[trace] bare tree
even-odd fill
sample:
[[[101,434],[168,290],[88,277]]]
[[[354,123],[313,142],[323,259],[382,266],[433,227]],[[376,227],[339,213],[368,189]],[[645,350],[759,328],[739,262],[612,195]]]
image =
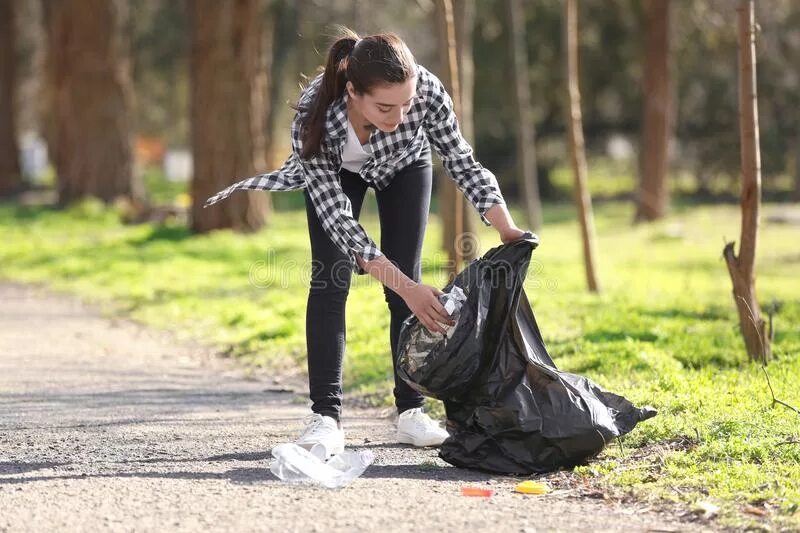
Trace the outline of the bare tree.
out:
[[[669,140],[671,97],[669,63],[669,0],[647,0],[645,4],[645,46],[643,91],[644,95],[643,121],[639,173],[639,188],[635,221],[652,221],[663,217],[666,213],[669,202],[668,179],[668,144]]]
[[[271,197],[263,192],[245,192],[203,210],[204,201],[213,194],[237,180],[254,174],[265,166],[265,100],[266,76],[263,35],[264,0],[189,0],[187,4],[192,35],[191,58],[191,93],[192,147],[194,162],[194,175],[191,184],[192,207],[191,226],[198,233],[227,227],[246,232],[257,230],[266,223]]]
[[[539,229],[542,224],[542,210],[536,165],[535,129],[530,98],[530,85],[526,36],[524,3],[520,0],[507,0],[507,15],[509,27],[509,41],[512,60],[512,77],[514,81],[514,97],[518,120],[515,120],[517,148],[516,153],[518,178],[524,201],[528,223],[532,229]]]
[[[588,287],[591,292],[600,292],[596,271],[595,235],[591,199],[588,187],[588,175],[584,144],[578,69],[578,23],[577,0],[566,0],[564,6],[564,28],[568,93],[568,130],[571,161],[575,178],[575,197],[582,238],[585,269]]]
[[[143,183],[134,176],[132,165],[131,127],[130,114],[131,82],[125,26],[128,15],[128,3],[122,0],[47,0],[45,5],[48,37],[47,78],[51,120],[51,143],[58,179],[59,203],[65,204],[86,196],[93,196],[108,202],[120,197],[141,201],[144,195]]]
[[[462,133],[470,143],[474,143],[472,106],[473,88],[472,29],[474,25],[475,9],[474,0],[438,0],[436,4],[436,20],[440,41],[439,45],[442,80],[452,97]],[[441,173],[438,190],[439,200],[439,210],[443,226],[443,246],[451,260],[453,273],[457,271],[464,260],[470,260],[476,257],[478,252],[476,243],[467,237],[476,232],[476,222],[465,197],[446,173]]]
[[[748,355],[752,360],[765,364],[769,361],[771,348],[770,344],[772,332],[768,331],[757,300],[755,285],[755,267],[761,194],[761,172],[756,75],[754,0],[741,0],[738,9],[739,57],[739,125],[742,180],[741,196],[742,222],[738,257],[734,252],[734,242],[729,242],[724,246],[723,254],[733,283],[733,294],[739,317],[740,326]]]
[[[17,141],[17,123],[15,99],[16,77],[15,67],[16,55],[15,0],[0,0],[0,197],[20,191],[22,185],[19,158],[19,147]]]
[[[436,17],[440,40],[439,49],[443,72],[442,81],[453,99],[453,106],[460,121],[463,116],[462,101],[463,103],[462,83],[459,66],[459,49],[457,39],[455,5],[452,0],[438,0],[436,7]],[[448,269],[450,274],[456,274],[464,261],[464,249],[469,247],[464,239],[465,235],[464,198],[448,175],[444,172],[441,177],[439,189],[439,211],[442,217],[444,248],[450,259]],[[461,0],[461,8],[467,0]]]

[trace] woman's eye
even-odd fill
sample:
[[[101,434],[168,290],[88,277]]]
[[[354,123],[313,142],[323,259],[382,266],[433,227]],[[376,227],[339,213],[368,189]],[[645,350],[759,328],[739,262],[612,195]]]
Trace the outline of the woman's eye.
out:
[[[387,109],[379,108],[379,111],[383,113],[387,113],[391,111],[391,109]]]

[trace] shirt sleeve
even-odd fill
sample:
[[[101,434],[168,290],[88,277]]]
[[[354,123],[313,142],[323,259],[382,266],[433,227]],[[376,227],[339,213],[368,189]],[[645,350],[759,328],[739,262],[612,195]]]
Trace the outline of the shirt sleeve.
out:
[[[329,151],[323,142],[322,153],[308,160],[303,160],[299,155],[302,148],[300,121],[300,114],[296,113],[292,127],[292,139],[293,149],[305,175],[307,190],[323,228],[334,243],[350,260],[352,270],[359,275],[368,273],[355,261],[356,254],[368,262],[383,255],[376,245],[353,215],[351,202],[342,189],[339,179],[339,169],[331,160]]]
[[[430,72],[430,78],[428,112],[424,121],[424,127],[429,141],[441,158],[444,167],[457,186],[476,209],[485,225],[492,225],[484,215],[493,205],[505,202],[494,174],[475,160],[472,148],[461,134],[451,98],[440,80]]]

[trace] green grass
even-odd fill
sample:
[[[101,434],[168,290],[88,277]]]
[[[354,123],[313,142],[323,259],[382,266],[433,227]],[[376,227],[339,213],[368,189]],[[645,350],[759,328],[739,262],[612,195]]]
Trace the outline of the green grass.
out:
[[[726,523],[742,527],[764,519],[741,512],[747,504],[767,509],[770,522],[789,529],[800,528],[800,443],[800,416],[783,407],[773,406],[762,370],[745,361],[728,275],[721,254],[724,238],[738,239],[739,218],[737,206],[700,207],[676,205],[669,219],[652,225],[631,226],[632,205],[609,202],[595,207],[601,296],[586,294],[578,230],[571,205],[548,205],[538,248],[525,285],[552,356],[561,368],[589,376],[608,389],[659,409],[659,415],[623,438],[624,454],[616,445],[607,449],[599,460],[577,470],[577,474],[647,498],[675,500],[690,505],[703,500],[721,505],[721,519]],[[123,226],[115,213],[91,202],[63,211],[0,204],[0,278],[39,283],[76,293],[102,304],[109,313],[124,313],[141,321],[226,347],[233,356],[279,369],[304,363],[305,351],[304,321],[309,255],[304,211],[292,209],[278,213],[270,227],[250,237],[223,231],[196,237],[180,226]],[[758,254],[758,295],[763,307],[774,299],[780,303],[770,375],[777,397],[800,408],[800,253],[797,248],[799,228],[762,222]],[[347,304],[348,342],[345,369],[347,394],[369,394],[388,399],[391,372],[388,339],[389,316],[380,284],[364,275],[356,279]],[[433,215],[424,248],[423,281],[440,287],[445,281],[437,248],[441,226]],[[375,239],[380,236],[373,198],[368,199],[362,222]],[[491,228],[480,227],[483,251],[499,243]],[[798,205],[765,205],[764,213]],[[302,205],[286,192],[283,206]]]

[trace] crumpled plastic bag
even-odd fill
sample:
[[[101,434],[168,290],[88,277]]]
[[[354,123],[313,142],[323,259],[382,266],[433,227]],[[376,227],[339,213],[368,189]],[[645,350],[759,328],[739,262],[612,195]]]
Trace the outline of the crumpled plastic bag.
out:
[[[457,328],[462,305],[466,300],[466,296],[461,288],[457,286],[453,286],[450,291],[439,296],[440,302],[444,307],[449,316],[456,324],[451,326],[443,325],[446,331],[443,335],[439,331],[432,332],[425,327],[415,328],[411,334],[406,354],[409,366],[415,370],[420,365],[424,364],[429,352],[444,350]]]
[[[423,394],[443,401],[447,417],[446,427],[450,435],[440,447],[439,457],[454,465],[507,474],[529,475],[582,464],[599,453],[612,439],[630,432],[640,422],[657,415],[652,407],[638,408],[623,397],[606,391],[587,378],[559,370],[548,354],[523,286],[532,253],[538,244],[538,237],[529,232],[522,239],[489,250],[483,257],[474,260],[442,290],[448,294],[460,289],[466,297],[459,310],[459,318],[446,337],[435,342],[426,341],[425,327],[413,314],[403,323],[398,344],[398,373],[409,385]]]
[[[324,446],[317,444],[308,450],[294,443],[286,443],[275,446],[272,450],[274,460],[270,466],[271,472],[283,481],[317,485],[327,488],[339,488],[345,486],[363,474],[366,469],[374,460],[374,455],[370,450],[354,451],[348,451],[332,456],[325,460],[327,454]]]

